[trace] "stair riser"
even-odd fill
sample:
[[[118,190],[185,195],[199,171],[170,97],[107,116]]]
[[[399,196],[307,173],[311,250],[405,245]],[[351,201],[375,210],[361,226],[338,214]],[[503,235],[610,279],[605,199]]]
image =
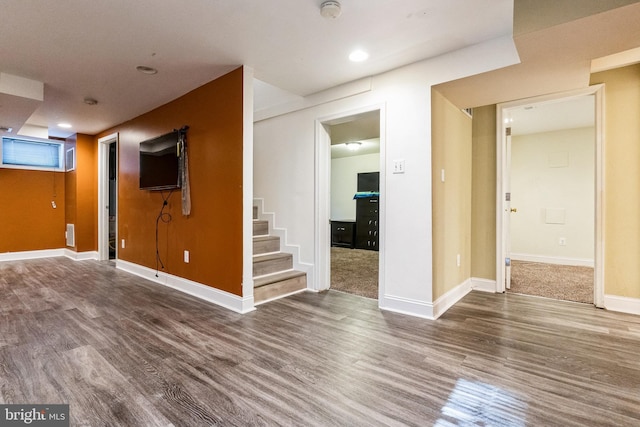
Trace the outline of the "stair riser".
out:
[[[259,276],[267,274],[270,274],[286,270],[292,269],[293,265],[292,256],[291,256],[265,261],[254,261],[253,266],[253,276]]]
[[[280,243],[279,239],[273,238],[275,239],[271,239],[262,241],[253,241],[253,251],[254,255],[274,252],[278,252],[280,249]]]
[[[257,303],[283,295],[304,289],[306,289],[306,275],[296,277],[254,289],[254,302]]]
[[[268,233],[268,222],[266,221],[254,221],[253,226],[253,234],[254,236],[263,235],[267,235]]]

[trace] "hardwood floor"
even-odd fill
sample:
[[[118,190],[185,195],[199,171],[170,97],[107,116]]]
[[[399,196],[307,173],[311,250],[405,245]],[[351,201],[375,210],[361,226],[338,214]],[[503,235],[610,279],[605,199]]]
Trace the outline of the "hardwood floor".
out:
[[[599,310],[587,305],[520,296],[471,293],[435,322],[378,310],[376,301],[338,292],[303,293],[262,305],[252,313],[240,315],[115,269],[111,264],[54,258],[50,259],[0,263],[0,403],[70,403],[71,426],[122,425],[131,426],[272,425],[342,426],[381,425],[628,426],[640,424],[640,317]]]

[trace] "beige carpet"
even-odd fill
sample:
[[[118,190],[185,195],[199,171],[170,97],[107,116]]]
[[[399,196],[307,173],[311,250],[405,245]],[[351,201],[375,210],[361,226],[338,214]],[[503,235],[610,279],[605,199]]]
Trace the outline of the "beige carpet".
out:
[[[593,303],[594,281],[594,269],[590,267],[569,266],[519,261],[512,261],[511,274],[511,288],[508,292],[545,297],[555,299],[587,303]]]
[[[370,298],[378,299],[378,252],[366,250],[331,247],[331,289],[337,290]]]

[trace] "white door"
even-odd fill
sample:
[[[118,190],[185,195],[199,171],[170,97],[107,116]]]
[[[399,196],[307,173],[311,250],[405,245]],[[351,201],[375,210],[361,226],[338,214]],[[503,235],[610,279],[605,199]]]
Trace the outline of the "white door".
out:
[[[516,211],[516,209],[511,208],[511,182],[510,178],[511,174],[511,128],[507,127],[505,130],[505,168],[504,172],[505,176],[504,184],[504,211],[503,218],[505,251],[504,249],[504,285],[506,289],[511,289],[511,238],[510,234],[511,226],[511,213]]]

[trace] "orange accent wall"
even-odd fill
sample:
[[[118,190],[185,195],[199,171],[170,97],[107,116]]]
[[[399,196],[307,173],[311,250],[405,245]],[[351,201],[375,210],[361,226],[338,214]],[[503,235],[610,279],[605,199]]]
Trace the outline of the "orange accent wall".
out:
[[[0,194],[3,204],[0,210],[0,253],[52,249],[57,249],[65,247],[65,178],[63,172],[25,170],[0,168]],[[56,209],[52,207],[51,201],[56,203]]]
[[[65,176],[65,221],[69,224],[75,224],[75,245],[72,249],[78,252],[97,251],[97,145],[92,136],[78,134],[66,140],[65,151],[74,148],[76,155],[76,165],[75,170],[67,172]]]
[[[181,195],[178,189],[169,198],[165,212],[171,214],[172,222],[159,224],[159,251],[165,272],[242,296],[242,218],[243,122],[243,69],[239,68],[156,109],[102,133],[98,137],[118,132],[118,259],[156,269],[155,224],[163,203],[163,194],[139,189],[139,143],[187,125],[189,129],[187,136],[192,205],[192,213],[188,218],[181,214]],[[183,263],[184,250],[190,251],[190,263]],[[120,242],[125,239],[125,248],[121,248]]]

